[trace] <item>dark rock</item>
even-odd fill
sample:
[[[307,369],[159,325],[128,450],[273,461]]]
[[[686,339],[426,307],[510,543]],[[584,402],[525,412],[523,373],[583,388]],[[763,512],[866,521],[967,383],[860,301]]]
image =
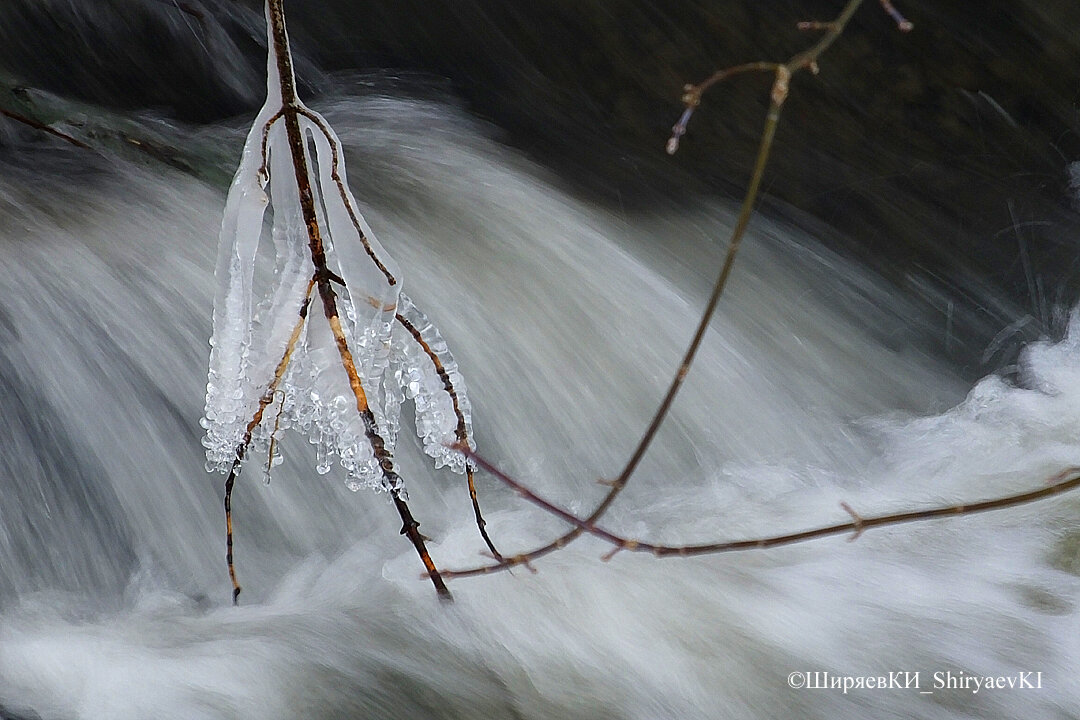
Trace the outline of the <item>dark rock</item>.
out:
[[[1080,72],[1080,6],[1070,0],[947,1],[901,7],[916,27],[902,35],[876,2],[868,1],[821,63],[821,75],[795,78],[765,184],[777,210],[797,219],[805,212],[840,230],[835,243],[864,258],[900,285],[932,279],[952,304],[986,316],[988,328],[1001,327],[1024,313],[1032,315],[1029,336],[1056,331],[1053,310],[1076,301],[1080,228],[1066,167],[1080,156],[1080,101],[1075,81]],[[784,59],[812,43],[814,34],[796,29],[797,20],[833,18],[842,3],[800,0],[759,3],[716,0],[661,5],[649,0],[593,1],[400,0],[390,3],[289,0],[290,24],[308,94],[322,87],[321,71],[391,69],[443,76],[473,112],[502,126],[511,142],[560,171],[577,188],[610,203],[667,201],[698,190],[739,198],[751,165],[767,102],[769,77],[743,76],[709,92],[675,158],[663,154],[664,143],[681,109],[678,99],[684,82],[701,80],[717,68],[758,59]],[[261,97],[263,52],[261,1],[217,3],[163,0],[8,0],[0,9],[0,64],[17,84],[39,86],[118,108],[153,107],[187,120],[204,121],[253,110]]]

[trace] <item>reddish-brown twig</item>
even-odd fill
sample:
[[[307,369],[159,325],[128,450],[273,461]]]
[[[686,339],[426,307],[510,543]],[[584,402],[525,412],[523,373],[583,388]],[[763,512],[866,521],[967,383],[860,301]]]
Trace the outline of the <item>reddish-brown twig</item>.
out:
[[[864,0],[849,0],[837,18],[829,23],[822,37],[810,48],[795,55],[784,63],[762,62],[748,63],[719,71],[698,85],[689,85],[682,96],[686,107],[667,144],[668,153],[674,153],[693,110],[701,103],[702,93],[715,84],[735,75],[750,72],[774,72],[774,79],[770,94],[770,101],[754,168],[722,265],[691,341],[668,389],[626,465],[615,480],[611,481],[609,491],[584,522],[591,525],[604,514],[628,482],[664,421],[690,369],[726,285],[742,240],[750,221],[770,154],[782,107],[787,97],[791,75],[803,69],[816,69],[818,57],[830,47],[845,29],[849,21]],[[585,530],[578,526],[547,544],[517,555],[505,557],[497,563],[465,569],[444,571],[446,578],[485,574],[523,564],[566,546]]]
[[[1042,500],[1080,487],[1080,467],[1071,467],[1050,478],[1043,487],[1021,493],[968,503],[958,504],[927,509],[865,517],[858,514],[845,502],[840,505],[852,517],[852,521],[794,532],[742,540],[682,545],[662,545],[624,537],[599,527],[585,518],[580,518],[540,496],[527,487],[476,455],[466,447],[460,445],[456,448],[465,453],[480,467],[516,491],[519,495],[535,505],[573,525],[579,530],[596,536],[614,545],[614,549],[604,557],[605,561],[621,550],[650,553],[658,557],[680,557],[767,548],[804,542],[822,537],[850,532],[854,533],[852,540],[857,539],[866,529],[952,516],[969,515],[994,510],[1009,508]]]
[[[0,108],[0,114],[39,130],[46,132],[62,139],[71,144],[84,149],[91,149],[90,146],[75,138],[38,121],[15,112]]]

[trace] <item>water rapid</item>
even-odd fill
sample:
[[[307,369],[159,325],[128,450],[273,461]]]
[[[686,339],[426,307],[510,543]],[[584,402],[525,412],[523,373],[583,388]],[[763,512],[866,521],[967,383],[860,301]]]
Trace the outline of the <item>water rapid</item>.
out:
[[[621,554],[603,563],[604,544],[587,538],[521,572],[453,581],[454,605],[438,603],[385,495],[349,492],[338,472],[316,476],[312,448],[290,436],[269,486],[255,466],[242,474],[234,499],[242,606],[230,607],[219,475],[205,474],[199,436],[224,176],[240,145],[241,128],[224,124],[194,132],[146,121],[144,126],[219,169],[201,178],[134,150],[104,156],[21,136],[0,178],[0,715],[16,719],[261,718],[837,718],[893,715],[916,718],[1080,717],[1079,496],[979,516],[873,531],[853,543],[837,537],[785,549],[683,560]],[[648,457],[603,524],[627,535],[672,543],[746,537],[843,521],[842,500],[865,514],[988,497],[1033,487],[1080,460],[1080,322],[1064,337],[1028,345],[1007,379],[992,375],[971,388],[932,349],[940,326],[888,284],[779,221],[758,217],[688,384]],[[487,456],[567,509],[587,514],[636,441],[678,362],[723,251],[734,214],[721,202],[692,202],[671,211],[607,210],[589,205],[450,105],[400,97],[346,94],[320,105],[348,147],[351,182],[370,223],[404,270],[406,290],[442,327],[469,383],[478,445]],[[406,433],[397,451],[413,507],[441,567],[461,568],[485,561],[461,477],[434,471]],[[479,488],[491,535],[505,553],[524,550],[565,528],[482,475]],[[788,676],[811,671],[853,677],[919,672],[916,688],[850,691],[792,688]],[[935,688],[935,675],[1011,676],[1040,672],[1040,689]]]

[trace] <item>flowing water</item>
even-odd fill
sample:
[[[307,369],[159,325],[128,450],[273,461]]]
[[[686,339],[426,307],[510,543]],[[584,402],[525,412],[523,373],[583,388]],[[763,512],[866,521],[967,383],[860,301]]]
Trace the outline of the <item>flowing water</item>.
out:
[[[239,150],[243,128],[220,126],[193,132],[146,120],[139,129],[217,168],[200,180],[131,147],[101,156],[18,131],[0,181],[0,716],[7,718],[631,718],[1080,717],[1080,531],[1080,495],[978,516],[871,531],[854,543],[838,537],[787,548],[684,560],[621,554],[603,563],[604,544],[587,538],[525,570],[451,582],[454,605],[439,604],[385,494],[348,491],[337,472],[319,477],[307,442],[289,435],[269,486],[253,466],[241,476],[234,499],[241,606],[233,608],[225,569],[221,477],[204,473],[200,437],[216,246],[225,175]],[[944,329],[888,285],[780,222],[756,219],[696,365],[665,428],[603,525],[628,535],[673,543],[734,539],[845,521],[842,500],[866,515],[1031,489],[1080,460],[1080,322],[1065,339],[1030,345],[1006,380],[991,376],[972,388],[930,350]],[[470,385],[478,445],[489,458],[565,507],[586,515],[638,439],[688,340],[734,218],[728,206],[703,201],[667,211],[601,210],[579,200],[450,105],[375,94],[346,94],[320,104],[348,147],[351,182],[369,220],[405,272],[405,290],[441,325]],[[432,470],[418,447],[403,436],[397,455],[433,555],[446,569],[486,562],[461,477]],[[479,489],[492,537],[505,553],[526,549],[565,528],[483,475]],[[917,687],[849,690],[792,688],[788,676],[809,671],[856,677],[918,672]],[[1042,686],[1023,689],[941,689],[934,676],[1018,676]]]

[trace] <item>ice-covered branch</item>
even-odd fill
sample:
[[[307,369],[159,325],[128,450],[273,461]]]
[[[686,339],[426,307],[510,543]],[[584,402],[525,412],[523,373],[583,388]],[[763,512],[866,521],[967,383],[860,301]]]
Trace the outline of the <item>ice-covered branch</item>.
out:
[[[299,311],[297,319],[281,359],[276,367],[274,375],[262,397],[254,415],[247,425],[242,442],[237,448],[225,482],[224,506],[226,521],[226,558],[229,575],[233,586],[232,602],[236,605],[241,589],[236,576],[234,561],[234,539],[231,502],[235,481],[252,439],[253,432],[260,426],[266,409],[275,398],[305,324],[310,304],[311,294],[315,281],[314,276],[308,284],[304,302]],[[271,438],[271,446],[268,451],[267,482],[274,461],[273,432]],[[275,430],[280,420],[281,408],[275,420]]]
[[[335,456],[346,470],[349,489],[369,487],[389,492],[402,521],[402,532],[411,540],[440,596],[450,597],[408,507],[404,484],[396,469],[393,455],[402,403],[407,399],[415,404],[417,430],[435,464],[466,475],[477,523],[486,544],[497,555],[479,510],[471,466],[461,453],[446,446],[457,442],[472,448],[470,407],[456,363],[436,327],[402,294],[399,269],[365,222],[348,187],[341,142],[323,117],[303,104],[297,94],[282,0],[266,0],[268,36],[267,99],[252,125],[226,204],[217,272],[218,281],[205,418],[208,469],[225,473],[228,556],[235,595],[239,590],[232,564],[231,492],[241,464],[251,445],[268,450],[272,466],[278,430],[296,429],[316,446],[316,471],[329,472]],[[270,283],[260,287],[256,265],[265,214],[272,207],[273,273]],[[270,401],[277,398],[272,430],[262,421]],[[326,321],[303,320],[310,304]]]

